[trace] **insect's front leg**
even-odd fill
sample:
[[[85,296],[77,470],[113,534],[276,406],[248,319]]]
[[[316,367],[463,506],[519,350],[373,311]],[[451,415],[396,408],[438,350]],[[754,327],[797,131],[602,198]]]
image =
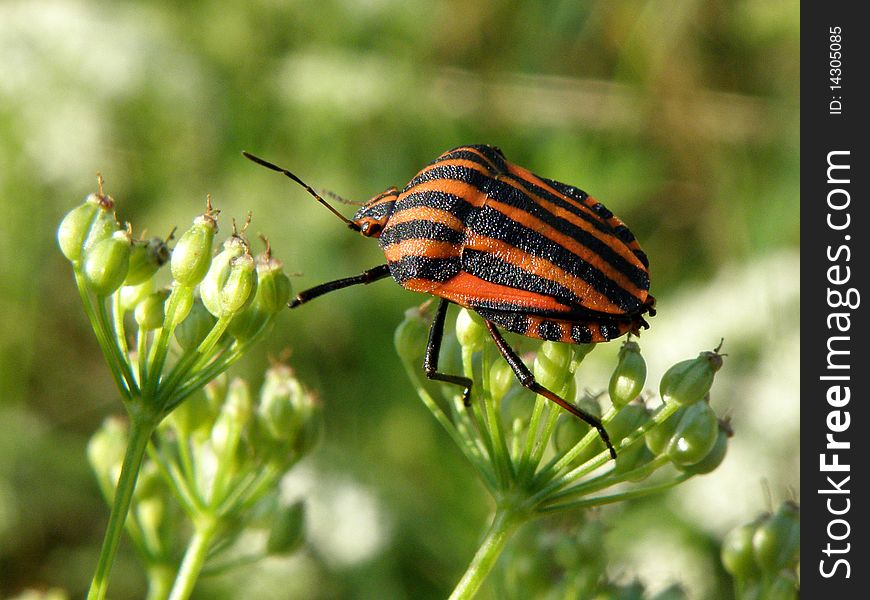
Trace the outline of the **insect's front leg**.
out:
[[[493,323],[489,321],[484,322],[500,352],[514,372],[516,377],[523,386],[555,403],[572,414],[595,428],[608,449],[612,458],[616,460],[616,452],[604,427],[600,420],[594,416],[568,402],[537,382],[533,374],[512,349]]]
[[[296,296],[289,304],[289,308],[294,308],[326,293],[347,287],[360,284],[367,284],[384,278],[390,276],[389,266],[384,264],[365,271],[359,275],[345,278],[321,284],[310,289],[299,292]]]
[[[429,338],[424,358],[423,367],[426,375],[429,379],[447,382],[463,386],[463,402],[465,406],[470,406],[470,394],[473,383],[471,379],[463,376],[445,374],[438,371],[438,362],[446,315],[449,301],[441,299],[438,306],[430,329]]]

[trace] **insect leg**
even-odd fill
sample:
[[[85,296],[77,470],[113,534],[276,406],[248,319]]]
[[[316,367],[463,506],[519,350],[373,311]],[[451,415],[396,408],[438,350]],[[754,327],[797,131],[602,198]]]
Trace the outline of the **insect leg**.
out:
[[[325,283],[303,291],[297,294],[295,298],[289,304],[289,308],[294,308],[326,293],[347,287],[359,284],[367,284],[384,278],[390,275],[389,266],[384,264],[365,271],[359,275],[345,278]]]
[[[538,383],[532,373],[512,349],[493,323],[489,321],[484,321],[497,347],[523,386],[553,402],[596,429],[602,440],[606,445],[612,458],[616,459],[616,452],[605,429],[599,419],[568,402]]]
[[[462,376],[445,374],[438,371],[438,360],[443,334],[446,315],[449,301],[441,299],[437,308],[430,330],[428,342],[424,357],[423,368],[428,378],[464,386],[463,399],[464,406],[470,406],[470,393],[473,382],[469,378]]]

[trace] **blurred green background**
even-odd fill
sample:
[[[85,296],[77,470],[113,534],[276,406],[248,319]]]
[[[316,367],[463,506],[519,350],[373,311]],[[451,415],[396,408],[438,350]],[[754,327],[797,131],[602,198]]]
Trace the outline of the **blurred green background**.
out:
[[[86,589],[108,514],[86,462],[84,445],[106,415],[122,411],[53,234],[62,215],[95,188],[95,171],[101,171],[123,219],[155,235],[186,227],[211,193],[226,219],[253,211],[252,231],[266,233],[300,289],[376,266],[383,260],[377,245],[352,234],[290,182],[241,158],[243,148],[291,168],[313,186],[362,201],[391,185],[403,186],[420,168],[449,147],[470,143],[496,144],[514,162],[592,193],[629,224],[649,256],[659,312],[640,341],[649,365],[651,390],[669,364],[715,346],[723,336],[728,357],[713,392],[717,412],[731,414],[737,434],[721,469],[653,500],[607,510],[608,550],[615,579],[639,577],[653,590],[681,580],[696,598],[731,598],[716,555],[721,535],[766,507],[761,481],[767,481],[776,501],[798,489],[799,12],[797,3],[771,0],[465,1],[352,0],[221,2],[6,1],[0,3],[0,428],[0,597],[31,587],[61,586],[76,596]],[[447,595],[473,553],[491,507],[462,456],[415,396],[394,353],[391,336],[405,309],[426,299],[387,281],[334,293],[280,318],[272,337],[233,371],[258,383],[268,358],[289,348],[299,376],[322,397],[326,420],[325,442],[285,485],[310,499],[310,548],[287,561],[270,560],[225,580],[204,581],[200,597],[289,597],[312,598],[440,598]],[[124,546],[110,591],[114,598],[139,598],[145,585],[134,555]],[[581,370],[581,387],[604,388],[617,343],[596,349]]]

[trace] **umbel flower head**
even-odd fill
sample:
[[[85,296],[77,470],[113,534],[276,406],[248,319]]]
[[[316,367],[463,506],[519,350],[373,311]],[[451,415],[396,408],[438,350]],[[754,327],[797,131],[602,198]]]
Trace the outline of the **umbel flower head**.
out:
[[[650,399],[644,390],[647,372],[639,344],[631,338],[623,343],[609,382],[602,384],[611,403],[601,404],[605,394],[578,393],[576,373],[585,356],[595,348],[594,344],[571,345],[544,341],[534,356],[532,370],[537,382],[601,420],[618,454],[614,462],[596,430],[559,407],[521,387],[495,348],[490,348],[478,316],[462,308],[458,313],[454,337],[445,337],[441,358],[442,370],[474,380],[471,405],[465,406],[456,388],[422,380],[419,362],[425,342],[429,318],[425,308],[409,310],[395,337],[396,348],[419,395],[477,471],[494,498],[497,509],[483,545],[451,598],[471,598],[516,525],[538,516],[609,504],[667,490],[691,477],[712,471],[724,460],[731,431],[727,423],[719,420],[709,401],[715,373],[723,366],[718,348],[672,366],[661,379],[661,400]]]
[[[135,239],[132,225],[120,226],[115,215],[115,201],[103,191],[103,179],[98,177],[98,189],[63,218],[56,234],[61,251],[71,263],[81,301],[130,419],[127,451],[117,474],[107,481],[117,482],[112,515],[89,598],[105,598],[108,576],[148,440],[165,417],[241,358],[267,331],[290,295],[289,280],[268,244],[262,256],[254,257],[244,231],[232,233],[216,256],[213,251],[220,216],[208,197],[205,211],[194,218],[191,226],[179,236],[173,249],[163,238]],[[215,420],[226,448],[232,446],[234,431],[227,416]],[[94,447],[104,447],[113,438],[107,433]],[[301,446],[310,447],[310,439]],[[231,397],[241,398],[240,391]]]

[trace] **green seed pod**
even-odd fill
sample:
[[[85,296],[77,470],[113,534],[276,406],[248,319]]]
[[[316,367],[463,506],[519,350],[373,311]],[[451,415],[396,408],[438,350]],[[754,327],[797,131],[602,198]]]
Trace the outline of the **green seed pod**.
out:
[[[764,600],[797,600],[799,586],[796,578],[787,573],[779,573],[768,583],[763,596]]]
[[[462,346],[473,352],[480,351],[483,347],[486,331],[485,326],[480,322],[479,318],[466,308],[461,308],[457,315],[455,325],[457,339]]]
[[[652,453],[657,456],[665,452],[686,409],[685,407],[680,407],[669,417],[664,422],[657,425],[648,430],[645,435],[645,444]],[[660,406],[656,411],[653,416],[665,408]]]
[[[687,594],[684,588],[679,584],[672,584],[652,597],[651,600],[687,600]]]
[[[141,301],[136,307],[134,313],[135,318],[140,329],[144,331],[153,330],[163,326],[164,314],[164,303],[169,293],[165,290],[152,293]]]
[[[114,215],[114,202],[112,198],[101,193],[91,193],[84,202],[67,213],[58,227],[57,236],[58,243],[62,252],[67,259],[74,263],[79,263],[82,259],[83,253],[96,243],[111,236],[118,226]]]
[[[513,372],[509,365],[504,361],[499,360],[493,362],[490,368],[489,377],[489,386],[491,396],[495,402],[499,402],[508,392],[513,386],[516,380]]]
[[[126,422],[119,417],[108,417],[93,435],[88,442],[87,451],[88,458],[92,468],[102,483],[108,484],[108,489],[114,489],[119,475],[126,449],[128,437]]]
[[[156,237],[147,241],[135,240],[132,247],[128,272],[123,286],[133,286],[138,285],[152,278],[155,273],[170,259],[170,251],[168,245],[161,239]]]
[[[247,251],[247,244],[240,238],[234,235],[224,243],[224,249],[212,260],[209,270],[200,285],[200,294],[204,305],[213,315],[219,318],[237,313],[251,301],[256,290],[256,263]]]
[[[758,527],[753,537],[752,543],[756,560],[763,571],[768,574],[774,574],[784,569],[794,567],[798,562],[800,555],[800,509],[794,502],[784,502],[771,518]]]
[[[533,367],[533,373],[538,383],[558,394],[573,376],[571,369],[573,358],[572,345],[549,341],[545,341],[537,352]]]
[[[679,422],[666,450],[668,456],[672,463],[678,466],[686,466],[696,464],[702,460],[709,454],[716,442],[718,434],[718,423],[715,413],[707,402],[698,402],[687,407]]]
[[[283,441],[294,437],[301,424],[303,413],[308,411],[306,393],[301,384],[288,366],[279,364],[274,366],[267,371],[264,383],[260,392],[260,400],[257,410],[258,419],[261,426],[273,440]]]
[[[205,214],[201,215],[194,220],[192,227],[181,236],[171,254],[170,261],[170,267],[172,275],[176,282],[183,286],[192,288],[202,281],[209,269],[211,263],[213,239],[217,231],[217,223],[214,212],[209,208]]]
[[[422,355],[427,344],[429,325],[421,307],[413,307],[405,311],[405,317],[394,332],[394,345],[399,356],[405,361],[414,362]]]
[[[276,314],[286,308],[291,294],[291,284],[289,278],[283,269],[283,263],[279,260],[272,257],[269,251],[258,256],[256,263],[258,284],[257,291],[254,301],[260,310],[270,314]]]
[[[681,471],[695,475],[707,474],[716,469],[723,461],[727,453],[729,439],[733,434],[729,424],[719,420],[717,437],[712,449],[709,452],[702,460],[694,464],[686,466],[676,465]]]
[[[622,408],[609,422],[605,423],[606,428],[610,436],[612,443],[618,448],[619,442],[630,435],[643,426],[650,420],[650,413],[642,403],[631,403]]]
[[[229,327],[230,334],[238,340],[243,341],[249,340],[263,330],[272,317],[286,307],[291,293],[290,279],[283,271],[283,267],[280,261],[271,257],[268,253],[257,257],[257,288],[252,302],[234,317]]]
[[[226,399],[212,429],[211,436],[212,445],[220,460],[235,460],[238,446],[242,431],[248,424],[252,411],[252,403],[249,388],[246,382],[240,378],[236,378],[230,383],[227,393]]]
[[[129,232],[119,230],[107,238],[93,245],[84,255],[83,275],[89,289],[98,296],[108,296],[120,287],[124,280],[128,270],[131,245]]]
[[[632,341],[626,341],[622,346],[619,352],[618,364],[611,377],[609,385],[609,394],[614,407],[621,408],[639,396],[643,389],[647,372],[646,364],[641,354],[639,345]]]
[[[305,507],[301,500],[289,506],[278,510],[272,520],[266,549],[269,554],[276,555],[287,555],[298,549],[304,541],[305,525]]]
[[[697,358],[679,362],[669,368],[663,376],[660,383],[660,395],[665,402],[675,402],[682,405],[689,405],[699,401],[709,392],[712,385],[715,374],[723,365],[722,355],[715,351],[710,352],[701,352]]]
[[[721,560],[726,571],[739,581],[745,581],[758,576],[760,571],[755,559],[752,540],[757,528],[757,522],[738,527],[727,534],[724,539],[721,550]]]
[[[176,339],[181,347],[185,350],[189,351],[193,350],[199,346],[217,322],[214,316],[212,316],[199,299],[196,299],[185,319],[176,327],[174,331]]]
[[[162,424],[175,430],[178,439],[186,439],[192,436],[198,441],[207,438],[219,413],[219,407],[204,394],[197,393],[185,400],[175,407]]]
[[[137,305],[147,296],[154,292],[154,279],[149,279],[138,285],[133,286],[127,285],[123,285],[118,291],[121,307],[124,312],[128,312],[134,310]]]
[[[552,437],[554,448],[558,454],[563,454],[577,443],[592,429],[588,424],[572,415],[566,413],[560,415]],[[576,401],[576,405],[589,414],[600,419],[602,415],[601,405],[597,397],[586,392]],[[605,445],[597,438],[575,459],[574,464],[582,464],[603,450]]]

